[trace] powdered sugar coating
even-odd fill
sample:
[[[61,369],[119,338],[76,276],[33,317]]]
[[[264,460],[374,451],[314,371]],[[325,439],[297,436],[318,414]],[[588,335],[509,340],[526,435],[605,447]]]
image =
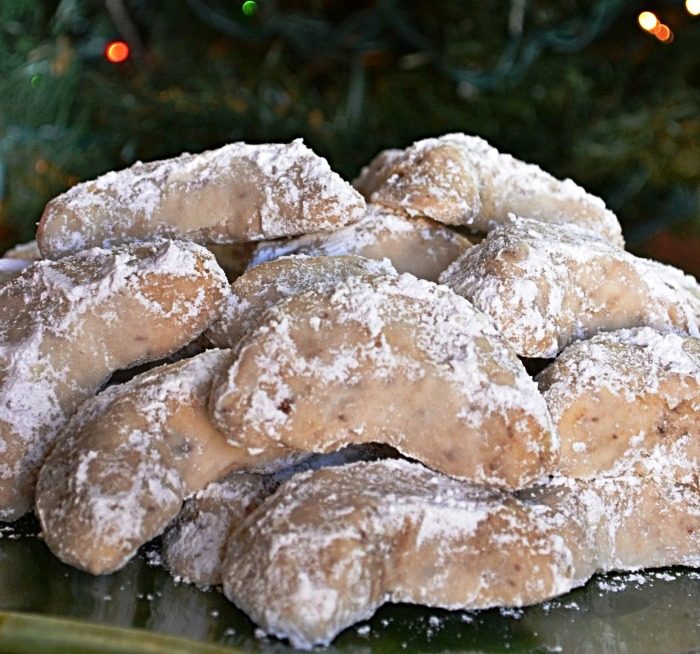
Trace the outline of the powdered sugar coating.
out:
[[[0,287],[0,451],[3,455],[0,467],[0,516],[5,519],[17,517],[30,508],[36,474],[45,454],[68,418],[82,401],[94,394],[115,370],[168,356],[191,341],[219,316],[229,288],[212,255],[197,244],[166,242],[107,251],[93,248],[58,262],[42,261],[29,266],[17,278]]]
[[[655,394],[663,391],[662,384],[666,377],[677,376],[686,378],[700,388],[700,339],[672,333],[660,333],[650,328],[635,328],[600,334],[588,340],[573,344],[562,352],[555,362],[537,377],[545,393],[552,416],[555,420],[560,418],[572,393],[593,393],[603,386],[629,403],[636,401],[646,394]],[[675,404],[677,400],[668,396],[668,401]]]
[[[47,544],[58,557],[72,565],[96,574],[112,572],[123,566],[142,544],[161,533],[178,512],[184,499],[230,471],[265,464],[272,458],[284,458],[279,450],[266,457],[258,457],[227,444],[224,437],[210,422],[207,407],[212,379],[231,363],[232,353],[226,350],[209,350],[189,359],[150,370],[121,385],[112,386],[82,405],[63,430],[56,446],[42,467],[37,488],[36,506]]]
[[[201,587],[222,583],[222,570],[227,541],[230,535],[243,521],[253,511],[286,480],[303,471],[319,469],[323,467],[344,465],[358,460],[370,460],[395,454],[390,449],[371,445],[352,445],[330,454],[311,455],[296,464],[267,475],[238,472],[229,475],[222,480],[213,482],[186,501],[184,507],[163,537],[163,555],[170,572],[178,579],[192,582]]]
[[[272,238],[316,231],[330,230],[361,218],[365,210],[365,204],[360,195],[331,170],[326,160],[317,156],[298,139],[289,144],[260,144],[233,143],[218,149],[194,155],[186,153],[171,159],[147,163],[138,162],[128,169],[108,173],[92,181],[76,185],[50,202],[44,211],[37,234],[40,249],[45,256],[55,258],[95,245],[105,247],[157,237],[181,238],[203,243],[222,243]]]
[[[248,270],[231,285],[232,291],[221,319],[213,324],[207,332],[207,336],[212,344],[218,347],[234,347],[244,335],[252,330],[261,322],[266,311],[277,303],[310,289],[330,290],[346,277],[397,273],[388,260],[377,261],[357,256],[328,256],[308,257],[304,255],[296,255],[277,258]]]
[[[592,573],[681,565],[700,567],[700,490],[696,474],[691,482],[678,482],[669,462],[665,474],[647,476],[625,475],[588,480],[578,480],[565,477],[555,477],[547,486],[533,489],[524,494],[553,508],[568,520],[580,521],[585,527],[587,551],[582,552]]]
[[[407,461],[374,461],[296,475],[260,506],[231,536],[224,566],[224,593],[268,633],[290,640],[293,646],[308,649],[317,644],[328,644],[342,629],[370,616],[384,602],[408,602],[451,609],[520,606],[560,594],[582,582],[575,567],[575,551],[569,546],[581,537],[576,525],[562,524],[560,516],[544,505],[530,506],[509,495],[450,479]]]
[[[268,476],[238,472],[230,475],[220,481],[214,481],[187,501],[174,522],[163,537],[163,554],[168,568],[176,579],[193,582],[202,587],[221,583],[221,568],[225,544],[231,531],[271,493],[276,486]]]
[[[367,165],[362,168],[358,177],[353,180],[353,186],[369,201],[372,194],[376,189],[380,182],[386,177],[389,170],[396,164],[400,163],[404,155],[404,150],[394,148],[390,148],[379,152]]]
[[[685,297],[694,310],[697,323],[700,324],[700,285],[695,277],[673,266],[665,264],[652,260],[646,260],[647,265],[651,268],[664,283],[676,292]]]
[[[288,240],[258,244],[249,263],[250,267],[290,254],[323,255],[334,256],[354,254],[375,259],[388,258],[399,273],[408,272],[420,278],[437,281],[439,274],[471,245],[468,239],[448,228],[425,218],[409,218],[376,205],[369,205],[367,215],[357,222],[332,232],[309,234]]]
[[[21,272],[35,261],[40,260],[41,258],[36,241],[30,241],[30,242],[19,244],[5,252],[0,259],[0,284],[4,283],[18,276]]]
[[[700,334],[694,310],[686,294],[664,282],[657,274],[655,265],[602,241],[591,232],[571,225],[555,225],[527,219],[512,217],[510,222],[495,229],[477,246],[470,249],[444,272],[439,280],[471,301],[494,321],[498,329],[520,356],[550,358],[568,344],[602,331],[647,325],[665,331],[675,331],[692,335]]]
[[[648,327],[605,333],[567,347],[556,360],[538,375],[538,382],[561,437],[561,464],[563,473],[587,478],[603,474],[615,476],[632,472],[648,475],[661,468],[663,460],[686,479],[700,464],[700,339],[671,333],[663,334]]]
[[[455,133],[418,141],[402,152],[390,151],[378,155],[377,160],[364,169],[354,184],[371,202],[402,210],[412,216],[423,215],[448,224],[466,225],[477,231],[486,232],[505,221],[510,213],[551,223],[571,223],[587,228],[617,246],[624,246],[620,226],[614,213],[607,209],[601,199],[588,193],[570,179],[558,180],[535,165],[525,163],[498,151],[481,138]]]
[[[29,261],[36,261],[42,259],[36,240],[34,240],[27,242],[18,244],[6,251],[1,256],[6,259],[17,259]]]
[[[397,277],[349,278],[330,291],[303,293],[270,308],[262,325],[240,342],[238,359],[212,390],[213,418],[232,443],[244,446],[265,439],[301,451],[326,452],[352,442],[385,442],[441,471],[484,483],[518,487],[546,475],[553,463],[557,445],[546,407],[534,383],[484,315],[448,289],[405,274]]]
[[[380,461],[303,474],[292,478],[243,522],[230,538],[224,576],[224,593],[266,631],[304,649],[327,644],[343,629],[370,616],[384,602],[408,602],[451,609],[470,609],[494,606],[518,607],[560,594],[585,583],[594,573],[675,565],[700,566],[700,489],[697,482],[676,483],[673,474],[657,477],[625,476],[584,481],[558,476],[546,484],[522,491],[515,496],[452,480],[405,461]]]

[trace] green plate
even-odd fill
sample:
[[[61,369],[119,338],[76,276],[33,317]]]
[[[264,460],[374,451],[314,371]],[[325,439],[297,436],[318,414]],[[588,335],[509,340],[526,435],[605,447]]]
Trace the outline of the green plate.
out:
[[[280,654],[294,651],[278,640],[256,637],[255,626],[217,591],[202,592],[190,585],[175,583],[161,565],[157,545],[146,547],[126,568],[110,576],[94,577],[62,564],[36,535],[36,521],[27,518],[16,525],[0,526],[0,652],[24,654],[63,653],[152,653],[156,654],[257,652]],[[372,620],[352,627],[339,636],[327,651],[334,654],[389,654],[409,652],[476,654],[489,652],[611,654],[675,654],[700,652],[700,572],[676,568],[631,574],[596,577],[584,587],[548,603],[518,611],[493,610],[471,613],[442,611],[405,605],[384,606]]]

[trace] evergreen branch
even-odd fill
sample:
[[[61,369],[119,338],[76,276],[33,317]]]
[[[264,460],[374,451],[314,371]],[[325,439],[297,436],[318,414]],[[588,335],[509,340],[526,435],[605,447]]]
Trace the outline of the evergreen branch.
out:
[[[107,10],[120,33],[130,45],[135,58],[142,64],[146,63],[145,51],[142,40],[134,23],[131,19],[122,0],[104,0]]]
[[[187,0],[187,4],[192,11],[202,22],[219,32],[237,39],[255,41],[263,40],[271,36],[264,30],[258,30],[234,20],[215,9],[202,0]]]

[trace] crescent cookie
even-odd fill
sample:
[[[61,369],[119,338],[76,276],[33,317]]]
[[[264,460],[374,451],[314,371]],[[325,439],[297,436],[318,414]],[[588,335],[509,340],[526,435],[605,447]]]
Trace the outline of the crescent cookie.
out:
[[[523,487],[554,470],[557,444],[545,403],[517,357],[501,339],[489,321],[468,302],[444,287],[404,274],[400,276],[352,277],[325,292],[307,291],[271,307],[261,325],[242,340],[237,348],[238,358],[212,388],[211,409],[214,420],[233,445],[257,449],[265,442],[303,452],[329,452],[351,443],[377,442],[391,445],[401,452],[449,475],[483,483],[512,488]]]
[[[430,471],[415,463],[387,460],[318,470],[293,477],[246,519],[229,539],[223,574],[225,595],[266,632],[289,640],[293,646],[306,649],[329,643],[339,632],[358,621],[369,618],[384,602],[405,602],[449,609],[473,609],[497,606],[521,606],[551,598],[583,583],[590,575],[585,527],[542,504],[523,502],[512,495],[461,482]]]
[[[19,244],[5,252],[0,259],[0,284],[4,283],[19,276],[22,270],[30,266],[33,262],[41,259],[36,242],[37,241],[31,241],[27,243]]]
[[[691,483],[679,483],[673,480],[673,474],[661,476],[639,476],[633,475],[585,480],[557,477],[547,486],[534,489],[527,493],[531,499],[551,507],[569,520],[586,525],[587,536],[592,543],[591,566],[597,572],[603,572],[681,565],[700,567],[700,489],[696,472]]]
[[[272,459],[282,462],[292,458],[278,448],[268,447],[258,455],[228,444],[224,436],[211,424],[207,409],[212,377],[232,363],[232,352],[222,350],[209,350],[195,357],[147,371],[124,384],[110,387],[84,404],[65,427],[57,444],[42,467],[37,487],[36,508],[47,545],[64,562],[94,574],[110,573],[122,567],[143,544],[160,534],[180,510],[184,499],[233,470],[265,465]]]
[[[18,259],[28,261],[36,261],[42,259],[36,240],[33,240],[28,242],[15,245],[14,247],[6,251],[2,256],[3,258],[12,259]]]
[[[212,151],[148,163],[140,163],[119,172],[111,172],[94,180],[76,185],[47,204],[36,233],[40,250],[45,257],[56,258],[93,246],[109,247],[117,244],[151,239],[155,237],[178,238],[204,243],[223,243],[275,238],[317,231],[330,230],[360,219],[367,209],[361,195],[331,170],[326,160],[317,155],[298,139],[289,144],[261,144],[234,143]]]
[[[397,148],[381,150],[367,165],[363,167],[357,178],[353,180],[353,185],[368,201],[371,196],[390,173],[392,166],[399,164],[405,155],[405,151]]]
[[[694,312],[697,323],[700,325],[700,285],[694,277],[675,267],[652,260],[646,260],[647,264],[651,266],[663,283],[684,297],[691,306]]]
[[[300,472],[345,464],[362,460],[370,460],[396,456],[392,449],[369,445],[351,446],[330,454],[312,455],[298,463],[268,475],[239,472],[232,473],[222,480],[213,482],[186,501],[180,513],[164,535],[162,541],[162,552],[167,566],[174,578],[194,583],[200,587],[222,584],[222,569],[226,547],[229,537],[252,512],[287,479]]]
[[[213,324],[206,334],[212,344],[217,347],[234,347],[244,335],[259,325],[267,309],[286,298],[292,297],[308,289],[329,290],[346,278],[353,276],[392,274],[397,273],[388,261],[377,261],[357,256],[326,256],[310,257],[299,255],[279,258],[250,268],[231,285],[232,292],[222,318]]]
[[[537,380],[557,427],[561,442],[560,471],[566,475],[583,478],[621,474],[660,458],[654,453],[664,454],[667,460],[689,472],[700,466],[700,339],[672,334],[660,334],[649,327],[605,333],[567,347],[554,362],[538,375]],[[652,472],[645,466],[643,475]]]
[[[163,358],[188,344],[220,315],[230,287],[210,252],[192,243],[163,242],[107,251],[95,248],[56,262],[42,260],[26,268],[18,277],[0,287],[0,505],[0,520],[16,519],[31,509],[36,475],[44,457],[63,426],[82,401],[94,395],[116,370]]]
[[[182,509],[162,538],[162,553],[167,567],[176,579],[192,582],[202,587],[220,584],[225,545],[231,532],[276,489],[277,485],[270,476],[243,472],[236,472],[219,481],[214,481],[186,501]]]
[[[404,151],[390,150],[382,153],[362,171],[354,184],[370,202],[406,212],[409,216],[425,216],[447,224],[468,226],[478,232],[487,232],[506,220],[509,213],[550,223],[572,223],[593,231],[612,244],[622,247],[624,243],[619,223],[614,213],[607,208],[601,199],[588,193],[570,179],[558,180],[535,165],[525,163],[498,151],[481,138],[456,133],[418,141]]]
[[[399,273],[408,272],[420,278],[436,282],[441,272],[472,245],[467,238],[440,224],[425,218],[408,218],[374,205],[370,205],[366,216],[357,222],[332,232],[310,234],[284,241],[260,243],[251,258],[250,267],[289,254],[304,254],[312,256],[327,255],[333,256],[354,254],[373,259],[388,258]]]
[[[510,223],[496,228],[478,245],[467,251],[441,275],[440,281],[468,299],[491,318],[499,331],[521,357],[552,358],[569,343],[601,332],[629,327],[650,326],[663,331],[675,331],[696,335],[700,334],[694,308],[687,294],[665,283],[657,274],[657,267],[601,240],[589,231],[570,225],[554,225],[526,219],[514,218]]]

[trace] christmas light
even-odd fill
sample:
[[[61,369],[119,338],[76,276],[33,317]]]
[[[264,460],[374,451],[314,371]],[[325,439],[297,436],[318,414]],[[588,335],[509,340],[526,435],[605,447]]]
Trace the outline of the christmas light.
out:
[[[41,84],[42,80],[42,76],[38,74],[36,74],[31,77],[30,81],[30,85],[34,88],[38,88]]]
[[[700,15],[700,0],[685,0],[685,6],[688,13],[694,16]]]
[[[642,11],[638,16],[638,22],[640,26],[643,29],[650,32],[656,28],[659,24],[659,20],[653,12],[647,11]]]
[[[108,61],[112,63],[122,63],[128,59],[130,52],[128,44],[123,41],[113,41],[108,43],[105,50],[105,56]]]
[[[665,24],[659,23],[652,31],[652,32],[656,38],[663,42],[670,43],[673,38],[673,34],[669,27]]]
[[[257,12],[258,6],[256,0],[247,0],[241,5],[241,10],[245,16],[252,16]]]

